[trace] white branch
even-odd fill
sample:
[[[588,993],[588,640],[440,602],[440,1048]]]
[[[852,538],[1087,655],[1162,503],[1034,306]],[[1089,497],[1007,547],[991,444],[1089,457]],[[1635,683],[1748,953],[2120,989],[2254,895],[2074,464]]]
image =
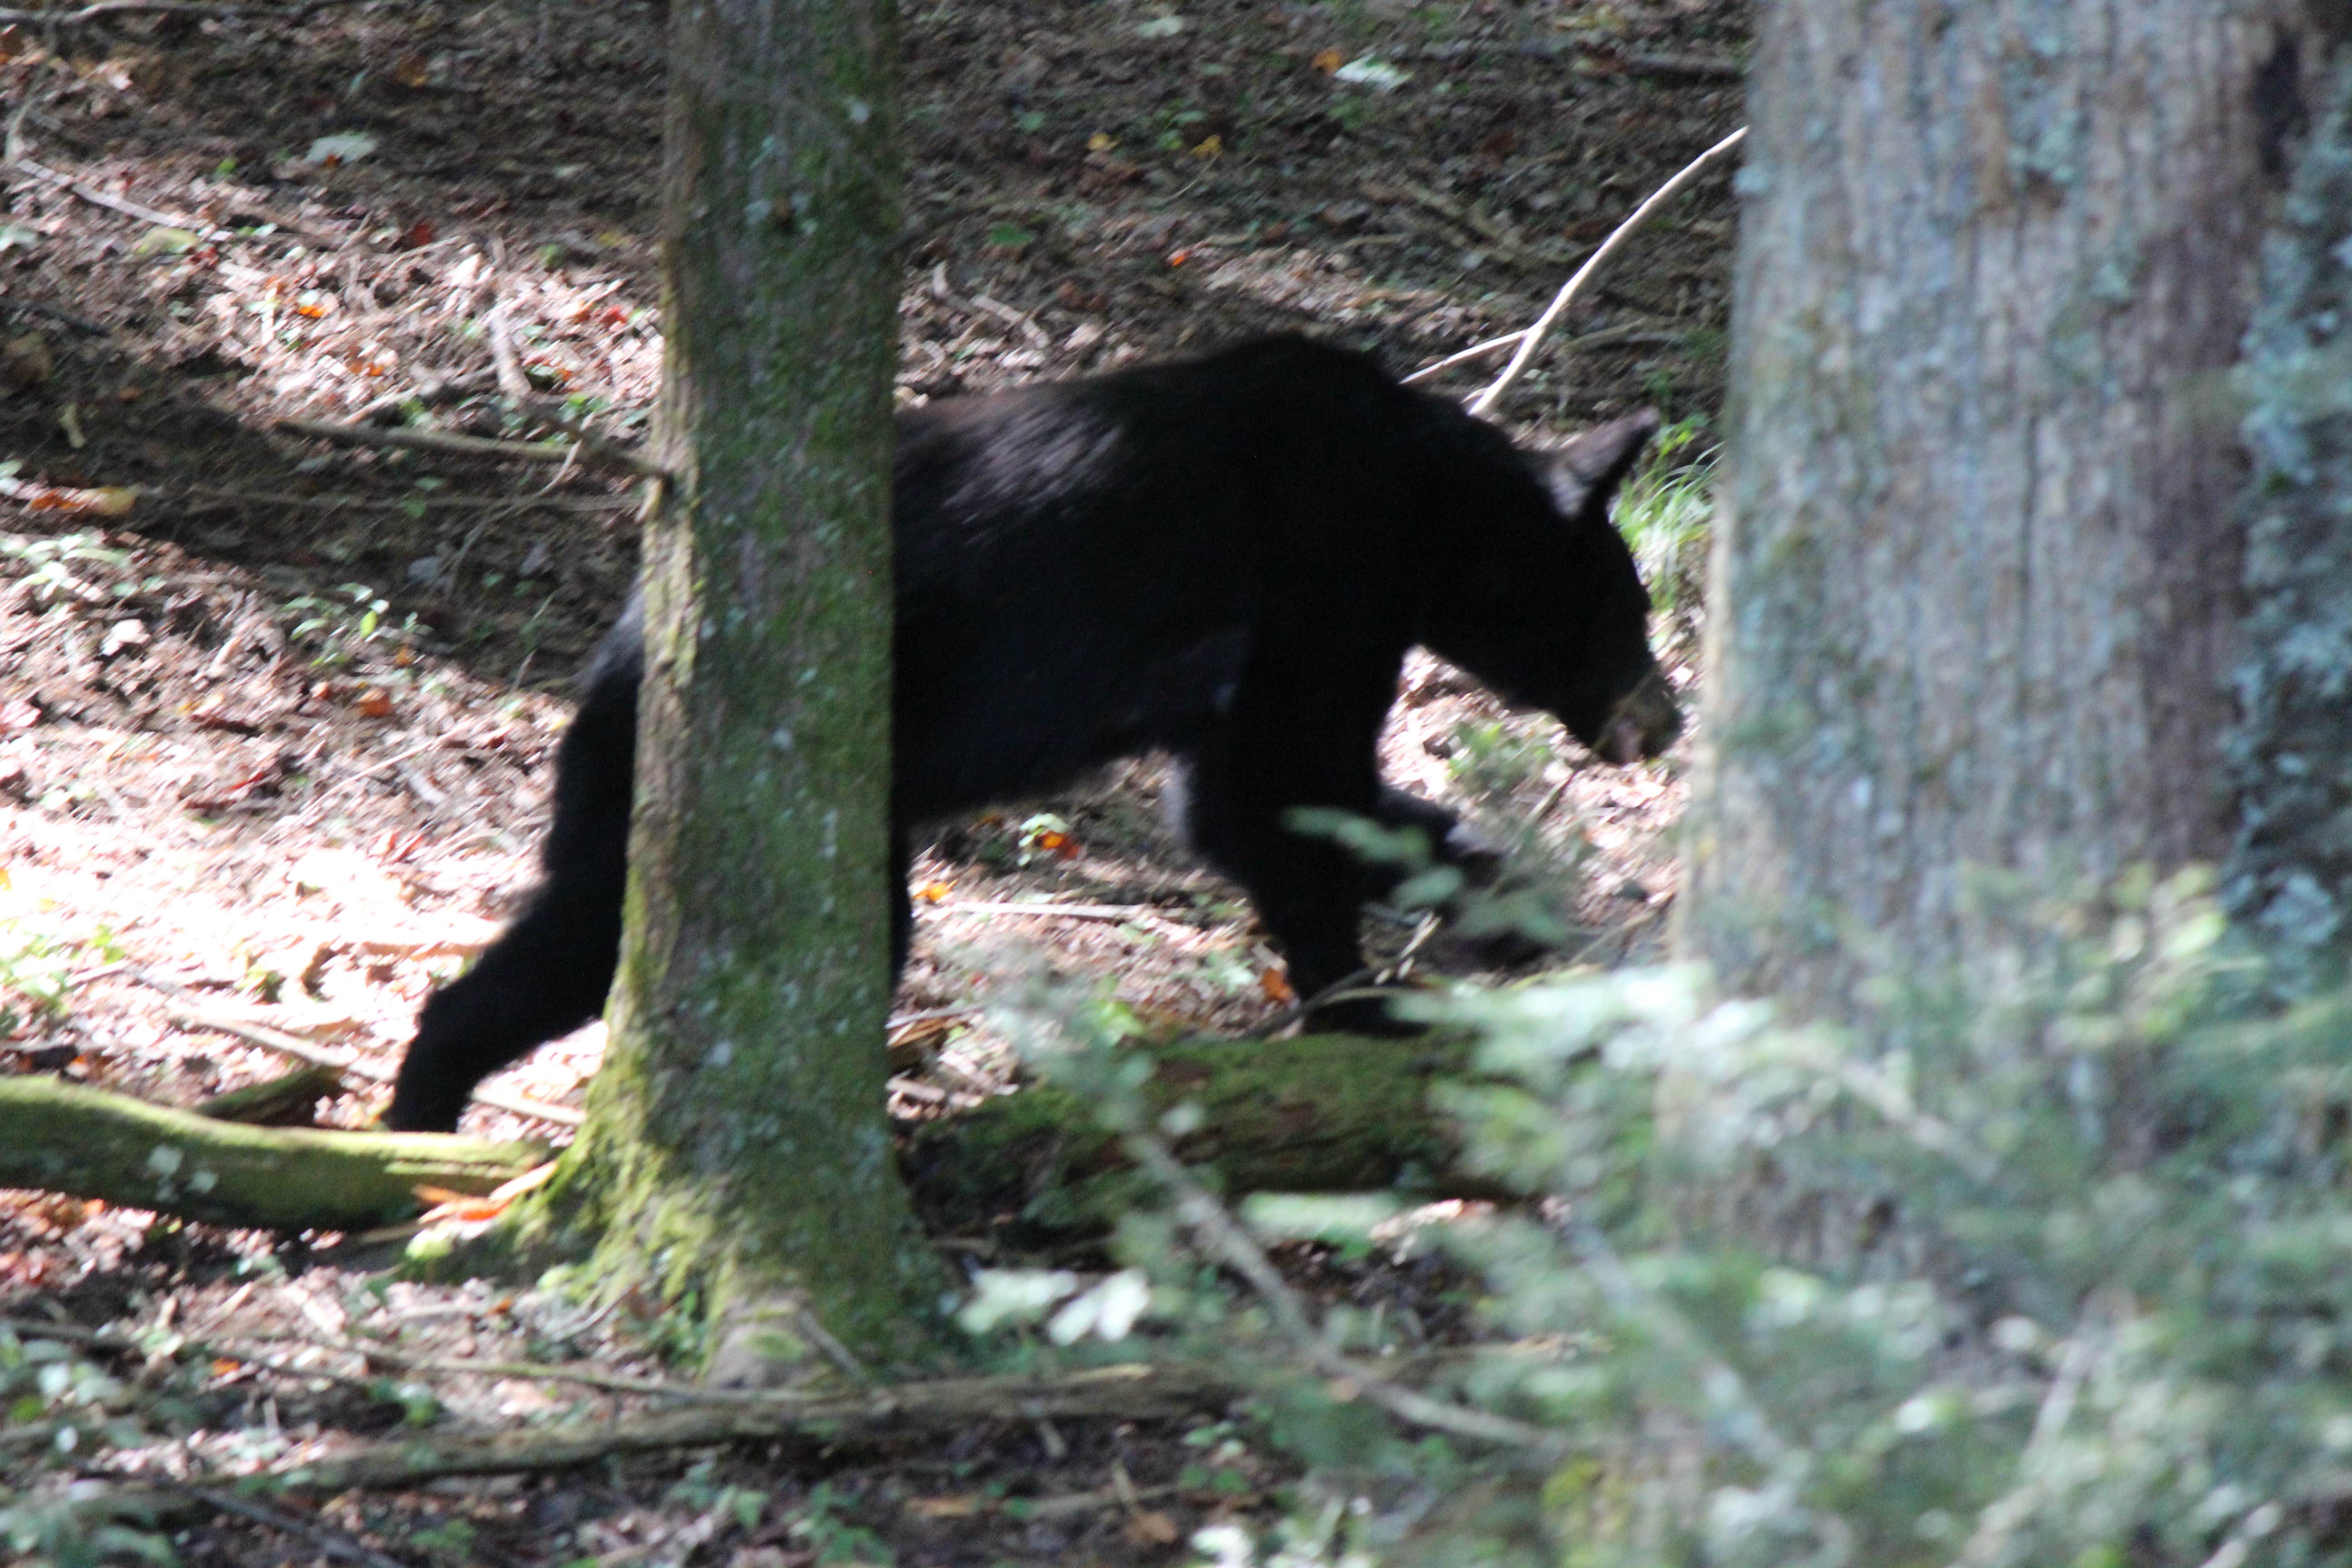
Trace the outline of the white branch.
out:
[[[1687,187],[1710,163],[1740,144],[1748,133],[1744,126],[1702,153],[1649,197],[1607,237],[1561,289],[1537,321],[1519,335],[1517,350],[1497,379],[1466,405],[1473,415],[1486,416],[1524,372],[1547,333],[1587,282],[1623,243],[1671,199]]]

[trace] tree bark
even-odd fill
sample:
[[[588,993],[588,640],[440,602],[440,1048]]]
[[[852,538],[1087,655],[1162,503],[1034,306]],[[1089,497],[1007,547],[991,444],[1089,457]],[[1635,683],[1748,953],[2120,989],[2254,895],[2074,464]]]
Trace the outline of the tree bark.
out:
[[[2249,610],[2238,682],[2244,710],[2229,755],[2240,798],[2241,824],[2222,889],[2232,912],[2258,934],[2288,989],[2305,989],[2341,975],[2352,934],[2346,893],[2352,885],[2352,58],[2338,46],[2333,76],[2280,223],[2265,248],[2263,295],[2241,380],[2252,405],[2245,428],[2257,468],[2245,502]],[[2287,98],[2276,110],[2291,123],[2302,104]],[[2338,30],[2352,26],[2352,15],[2338,7]]]
[[[2276,195],[2283,131],[2263,100],[2300,24],[2284,0],[1775,0],[1759,19],[1733,334],[1730,482],[1717,538],[1707,675],[1707,757],[1695,810],[1683,935],[1735,989],[1774,990],[1831,1015],[1849,1009],[1851,977],[1871,959],[1930,969],[1959,962],[1969,937],[1972,868],[2022,874],[2046,889],[2221,858],[2232,829],[2221,765],[2244,529],[2231,508],[2245,472],[2227,383],[2251,314],[2256,242]]]
[[[261,1128],[217,1120],[44,1077],[0,1078],[0,1187],[40,1189],[230,1226],[268,1228],[360,1230],[410,1218],[423,1206],[415,1190],[421,1185],[480,1194],[529,1170],[547,1156],[536,1144],[491,1144],[446,1135]]]
[[[611,1040],[582,1136],[548,1193],[546,1218],[596,1245],[588,1272],[607,1290],[642,1282],[708,1321],[713,1376],[765,1381],[814,1368],[813,1347],[882,1364],[921,1358],[932,1342],[945,1277],[910,1217],[885,1127],[883,1024],[888,999],[890,459],[900,220],[895,122],[895,16],[889,0],[680,0],[675,10],[662,233],[667,283],[662,445],[675,503],[649,531],[637,813]]]

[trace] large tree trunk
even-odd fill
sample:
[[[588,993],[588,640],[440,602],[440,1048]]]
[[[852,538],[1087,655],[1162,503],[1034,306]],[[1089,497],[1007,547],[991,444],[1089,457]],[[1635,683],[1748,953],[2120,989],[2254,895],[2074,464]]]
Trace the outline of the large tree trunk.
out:
[[[640,717],[638,808],[611,1040],[581,1138],[550,1194],[550,1213],[599,1240],[591,1270],[610,1289],[645,1279],[666,1298],[698,1300],[710,1325],[711,1373],[729,1378],[783,1373],[816,1351],[887,1364],[924,1353],[945,1279],[912,1221],[885,1128],[883,1024],[888,999],[890,458],[900,220],[894,109],[895,19],[889,0],[677,0],[662,232],[668,282],[663,437],[675,502],[647,538],[646,673]]]
[[[1834,1014],[1864,952],[1933,969],[1967,949],[1971,868],[2025,873],[2045,887],[2221,858],[2232,831],[2221,767],[2243,531],[2231,508],[2245,473],[2227,381],[2249,321],[2258,239],[2278,188],[2298,60],[2294,7],[2273,0],[1774,0],[1760,17],[1736,300],[1729,442],[1734,462],[1716,562],[1707,718],[1713,748],[1695,818],[1685,937],[1737,988],[1777,990]]]

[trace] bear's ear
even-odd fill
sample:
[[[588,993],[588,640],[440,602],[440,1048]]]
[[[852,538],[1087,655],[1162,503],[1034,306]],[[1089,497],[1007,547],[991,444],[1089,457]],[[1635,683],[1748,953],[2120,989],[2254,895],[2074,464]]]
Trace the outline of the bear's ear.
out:
[[[1565,515],[1577,519],[1596,504],[1602,514],[1620,484],[1637,462],[1650,436],[1660,426],[1661,417],[1655,409],[1647,408],[1578,434],[1552,456],[1547,479],[1557,505]]]

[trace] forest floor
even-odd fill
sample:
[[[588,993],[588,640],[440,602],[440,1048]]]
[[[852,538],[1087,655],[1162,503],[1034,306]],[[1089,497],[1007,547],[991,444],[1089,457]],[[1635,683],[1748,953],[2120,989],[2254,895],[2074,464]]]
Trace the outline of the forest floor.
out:
[[[285,1064],[231,1031],[257,1025],[356,1052],[362,1065],[322,1123],[371,1120],[424,994],[481,948],[527,890],[571,675],[632,580],[634,496],[597,471],[326,444],[276,423],[417,418],[456,434],[513,435],[493,350],[615,442],[641,434],[661,362],[655,246],[664,12],[639,0],[409,5],[363,2],[0,27],[8,121],[0,279],[0,1072],[48,1072],[180,1105],[276,1075]],[[906,12],[909,228],[902,402],[1087,373],[1270,330],[1302,330],[1372,350],[1401,373],[1522,325],[1626,211],[1740,120],[1741,0],[1555,0],[1456,5],[963,1]],[[931,1447],[845,1458],[823,1481],[739,1453],[686,1476],[686,1460],[370,1499],[315,1525],[414,1561],[800,1563],[851,1544],[911,1563],[1172,1560],[1202,1522],[1268,1506],[1280,1468],[1240,1444],[1148,1429],[1043,1431],[1015,1421]],[[1146,757],[1055,798],[945,825],[919,864],[919,936],[894,1024],[893,1110],[935,1116],[1012,1086],[1015,1063],[982,1009],[1010,978],[1044,973],[1117,996],[1156,1028],[1241,1035],[1281,1026],[1292,998],[1238,891],[1190,862],[1157,812],[1162,769]],[[205,1342],[369,1332],[416,1353],[518,1359],[556,1342],[607,1368],[652,1365],[627,1322],[572,1323],[558,1302],[480,1289],[369,1289],[328,1244],[154,1224],[149,1215],[28,1194],[0,1195],[0,1312],[17,1321],[199,1326]],[[1665,836],[1680,803],[1680,756],[1622,771],[1417,656],[1383,747],[1391,781],[1454,803],[1507,839],[1581,937],[1554,965],[1653,953],[1675,888]],[[1704,419],[1720,400],[1732,225],[1728,172],[1714,172],[1603,276],[1500,413],[1532,445],[1643,404]],[[197,1429],[152,1462],[230,1471],[398,1425],[399,1405],[223,1356]],[[1308,1288],[1449,1319],[1455,1281],[1408,1256],[1343,1268],[1302,1250],[1286,1259]],[[436,1390],[456,1421],[517,1421],[573,1409],[568,1391],[461,1376]],[[188,1563],[312,1561],[323,1549],[253,1521],[220,1521],[181,1537]],[[495,1080],[534,1098],[575,1106],[602,1044],[593,1026]],[[1373,948],[1437,974],[1475,968],[1443,934],[1374,920]],[[469,1131],[560,1138],[562,1130],[477,1106]],[[1691,679],[1689,616],[1672,627],[1676,679]],[[709,1501],[729,1484],[769,1495],[760,1510]]]

